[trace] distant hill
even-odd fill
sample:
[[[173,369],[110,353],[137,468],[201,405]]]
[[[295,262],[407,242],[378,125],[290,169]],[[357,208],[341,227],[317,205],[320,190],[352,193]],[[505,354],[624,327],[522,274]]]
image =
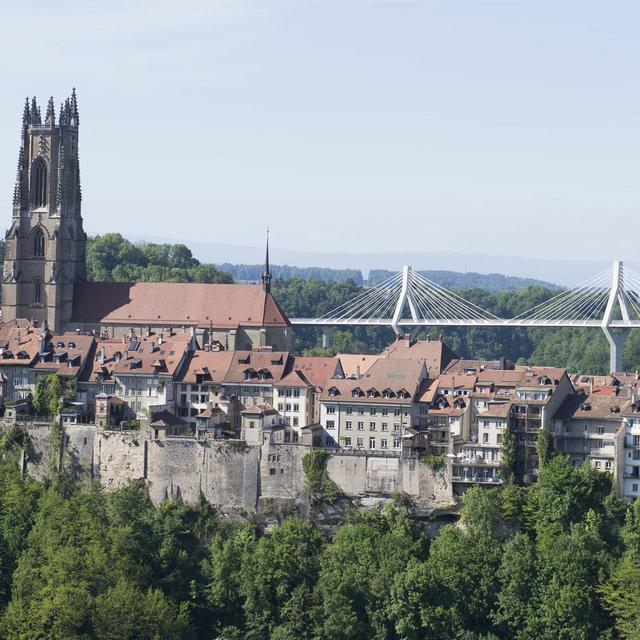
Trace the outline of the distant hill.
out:
[[[551,289],[557,289],[558,285],[552,284],[541,280],[496,274],[465,273],[442,270],[432,270],[430,271],[417,271],[422,275],[432,281],[448,289],[467,289],[478,288],[493,293],[501,291],[514,291],[536,285]],[[373,286],[392,276],[394,272],[389,270],[376,269],[370,271],[366,284],[369,286]]]
[[[492,293],[500,291],[514,291],[534,285],[538,285],[553,289],[559,286],[541,280],[496,274],[463,273],[444,270],[431,270],[418,272],[424,276],[446,288],[458,288],[463,289],[480,288]],[[369,276],[366,280],[361,271],[356,269],[336,269],[325,267],[299,267],[287,265],[272,265],[271,268],[274,279],[288,280],[294,278],[310,281],[337,282],[345,282],[350,279],[359,286],[373,286],[393,275],[393,271],[389,270],[377,269],[370,271]],[[216,269],[229,273],[236,282],[258,282],[262,276],[263,264],[243,264],[221,263],[215,265]]]
[[[317,267],[298,267],[286,265],[271,265],[272,278],[285,280],[296,278],[312,281],[312,280],[330,282],[345,282],[350,279],[359,286],[364,285],[364,279],[361,271],[356,269],[337,269]],[[263,269],[263,264],[239,264],[223,263],[217,264],[215,268],[231,274],[235,282],[256,282],[260,281]]]

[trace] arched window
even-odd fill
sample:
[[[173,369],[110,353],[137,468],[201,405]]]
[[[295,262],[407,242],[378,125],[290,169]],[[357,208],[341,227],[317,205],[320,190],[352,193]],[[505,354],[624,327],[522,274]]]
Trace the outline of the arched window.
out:
[[[34,303],[38,304],[42,302],[42,281],[38,278],[33,279],[33,299]]]
[[[48,186],[47,173],[47,166],[45,160],[40,157],[35,160],[32,168],[31,181],[31,196],[33,208],[39,208],[47,205]]]
[[[33,257],[44,257],[45,253],[45,240],[43,230],[37,227],[33,234]]]

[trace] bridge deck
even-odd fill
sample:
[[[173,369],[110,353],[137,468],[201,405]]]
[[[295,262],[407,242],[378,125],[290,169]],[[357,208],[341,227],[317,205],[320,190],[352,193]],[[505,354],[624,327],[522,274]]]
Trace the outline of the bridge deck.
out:
[[[599,320],[549,320],[527,319],[425,319],[410,320],[399,320],[396,325],[405,327],[434,326],[469,327],[473,326],[492,327],[590,327],[597,328],[603,326],[603,322]],[[295,326],[393,326],[392,318],[384,319],[374,319],[356,318],[352,319],[338,318],[294,318],[289,321]],[[606,325],[612,328],[640,328],[640,320],[612,320]]]

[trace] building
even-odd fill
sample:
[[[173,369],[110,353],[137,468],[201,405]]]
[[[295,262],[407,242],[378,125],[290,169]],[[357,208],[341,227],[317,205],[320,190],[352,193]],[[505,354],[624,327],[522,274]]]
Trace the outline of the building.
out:
[[[414,403],[427,376],[425,362],[416,360],[379,358],[360,378],[338,379],[328,382],[321,394],[320,405],[320,423],[322,427],[321,444],[326,447],[341,447],[347,449],[362,449],[400,453],[404,431],[412,427],[414,418]]]
[[[67,331],[94,332],[105,339],[136,333],[171,333],[177,330],[191,331],[205,344],[228,350],[247,350],[270,345],[279,350],[292,350],[294,337],[290,323],[271,294],[271,279],[268,243],[262,285],[153,283],[86,283],[85,235],[81,213],[81,193],[78,148],[79,118],[75,89],[63,105],[56,119],[53,98],[49,100],[44,118],[35,98],[24,106],[17,175],[13,198],[12,222],[5,236],[5,256],[2,289],[2,316],[4,322],[27,318],[36,326],[47,327],[58,333]]]
[[[74,90],[71,97],[66,99],[56,120],[53,98],[49,99],[43,119],[35,98],[24,107],[16,183],[13,198],[13,218],[5,236],[5,253],[2,289],[2,313],[4,322],[20,319],[28,319],[42,326],[46,324],[55,331],[64,331],[71,321],[75,284],[85,282],[85,235],[82,224],[80,179],[78,153],[78,133],[79,119],[76,95]]]

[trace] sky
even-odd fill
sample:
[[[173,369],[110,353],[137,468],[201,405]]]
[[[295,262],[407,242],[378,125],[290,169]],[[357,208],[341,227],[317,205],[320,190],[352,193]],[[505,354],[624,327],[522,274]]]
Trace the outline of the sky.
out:
[[[53,94],[57,104],[76,86],[80,111],[80,150],[85,228],[89,233],[119,232],[131,236],[261,247],[268,224],[277,262],[277,248],[330,253],[447,252],[549,259],[636,260],[639,239],[640,69],[640,4],[635,0],[608,2],[585,0],[406,0],[226,2],[149,1],[4,2],[0,22],[0,185],[8,227],[24,98],[35,93],[43,104]]]

